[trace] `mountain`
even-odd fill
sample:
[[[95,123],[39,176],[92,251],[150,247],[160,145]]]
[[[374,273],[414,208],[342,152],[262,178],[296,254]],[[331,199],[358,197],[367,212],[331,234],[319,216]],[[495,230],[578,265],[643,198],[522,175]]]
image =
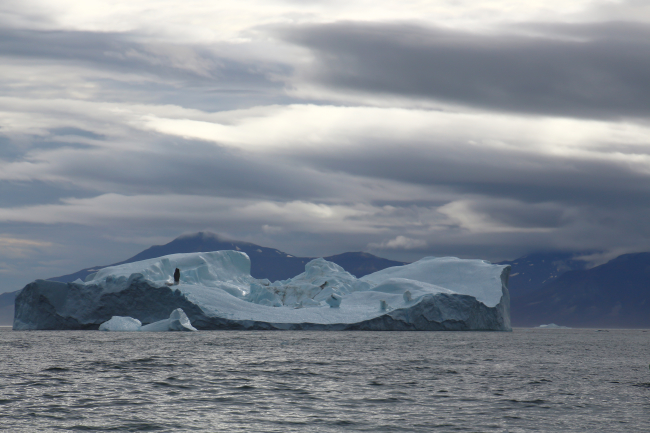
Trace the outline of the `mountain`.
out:
[[[276,249],[261,246],[247,242],[228,240],[209,232],[201,232],[193,234],[180,236],[167,244],[153,246],[124,261],[108,266],[112,266],[144,260],[177,253],[206,252],[224,250],[235,250],[245,252],[251,258],[251,275],[259,279],[266,278],[272,281],[289,279],[305,271],[305,264],[314,259],[310,257],[296,257]],[[360,252],[350,252],[323,258],[339,265],[358,278],[365,275],[393,266],[400,266],[407,263],[381,258],[368,253]],[[83,280],[89,275],[107,266],[95,266],[70,274],[52,278],[49,280],[64,282],[71,282],[79,278]]]
[[[533,292],[511,299],[511,317],[513,326],[535,326],[552,323],[560,325],[576,327],[646,328],[650,328],[650,253],[624,254],[605,264],[586,270],[569,271]]]
[[[333,256],[325,257],[326,260],[337,264],[353,275],[358,278],[384,269],[389,267],[406,265],[406,262],[399,262],[378,257],[368,253],[362,252],[349,252]]]
[[[248,242],[226,240],[218,235],[208,232],[200,232],[195,234],[183,235],[164,245],[153,246],[124,261],[110,265],[87,268],[71,274],[50,278],[51,281],[70,282],[79,278],[83,281],[88,275],[105,267],[119,265],[158,257],[171,254],[181,253],[206,252],[224,250],[234,250],[246,252],[251,259],[251,275],[257,278],[267,278],[272,281],[290,278],[304,271],[304,265],[312,258],[298,258],[276,249],[264,247]]]
[[[504,261],[497,264],[511,265],[511,270],[508,287],[512,299],[526,295],[540,288],[545,284],[555,280],[566,272],[574,270],[586,270],[588,263],[582,260],[576,260],[575,257],[582,255],[586,255],[588,253],[538,253],[528,255],[512,261]]]

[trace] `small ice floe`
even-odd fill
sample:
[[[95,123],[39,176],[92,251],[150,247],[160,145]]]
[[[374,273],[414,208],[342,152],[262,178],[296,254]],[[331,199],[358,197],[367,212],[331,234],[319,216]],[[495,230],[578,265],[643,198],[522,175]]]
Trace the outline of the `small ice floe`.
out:
[[[109,320],[101,324],[99,328],[100,331],[127,332],[135,331],[139,331],[141,327],[141,322],[137,319],[129,317],[119,316],[114,316]]]
[[[198,331],[191,324],[189,319],[182,309],[178,308],[171,313],[168,319],[166,319],[142,326],[140,320],[129,317],[114,316],[108,321],[101,324],[98,330],[105,331],[121,332],[130,331],[161,332],[170,331]]]
[[[562,326],[552,323],[550,324],[544,324],[539,326],[539,328],[550,329],[571,329],[570,327]]]
[[[151,332],[180,331],[197,331],[197,329],[192,326],[189,319],[182,309],[178,308],[171,313],[169,318],[146,325],[141,327],[140,331]]]

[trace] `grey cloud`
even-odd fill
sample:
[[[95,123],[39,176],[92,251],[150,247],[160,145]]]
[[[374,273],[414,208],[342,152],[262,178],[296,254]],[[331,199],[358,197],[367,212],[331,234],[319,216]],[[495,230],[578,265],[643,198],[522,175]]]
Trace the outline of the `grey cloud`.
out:
[[[359,91],[371,94],[394,94],[417,98],[429,98],[498,110],[567,116],[598,117],[647,116],[650,112],[650,80],[650,26],[636,23],[617,22],[592,24],[533,24],[505,29],[499,33],[480,34],[401,23],[376,23],[345,22],[287,28],[278,32],[285,40],[309,48],[315,56],[315,62],[301,71],[297,78],[297,84],[315,82],[334,89]]]
[[[533,204],[515,201],[505,201],[492,198],[484,200],[477,200],[472,203],[472,209],[478,213],[489,215],[490,219],[503,225],[514,229],[521,228],[555,228],[563,226],[571,219],[567,218],[565,206],[555,203],[537,203]]]
[[[321,233],[316,221],[310,231],[260,218],[248,221],[220,219],[198,214],[195,221],[145,219],[136,223],[116,221],[114,227],[1,223],[0,233],[52,242],[51,250],[13,261],[16,282],[75,271],[83,267],[119,261],[138,252],[143,246],[110,241],[115,238],[174,237],[183,232],[209,230],[280,249],[296,255],[326,255],[367,248],[368,244],[386,242],[399,236],[426,242],[427,248],[415,251],[382,251],[382,255],[401,260],[415,260],[425,254],[504,259],[542,249],[650,249],[650,185],[647,174],[615,160],[527,153],[525,148],[507,150],[468,145],[463,130],[449,142],[429,136],[410,143],[363,139],[346,149],[324,145],[315,150],[297,148],[289,154],[257,154],[212,144],[124,128],[114,119],[105,119],[110,128],[93,130],[94,121],[67,122],[63,114],[60,127],[49,127],[50,136],[0,138],[0,159],[38,164],[30,182],[0,182],[0,207],[55,203],[66,197],[86,198],[105,193],[170,195],[175,194],[285,202],[299,200],[335,204],[359,202],[394,208],[385,215],[355,216],[346,221],[365,219],[368,226],[381,227],[381,233]],[[338,89],[438,99],[501,110],[575,116],[647,116],[650,33],[645,26],[624,24],[531,26],[493,35],[481,35],[402,24],[342,23],[289,29],[282,33],[285,39],[312,49],[317,62],[296,77]],[[85,78],[99,85],[95,101],[123,100],[201,108],[207,111],[289,100],[280,94],[283,83],[269,77],[271,73],[289,74],[287,65],[250,65],[221,58],[215,48],[176,45],[175,58],[129,34],[21,31],[0,29],[0,54],[5,61],[35,59],[45,66],[66,64],[119,73],[152,76],[161,80],[131,81],[108,77]],[[466,202],[468,211],[486,216],[487,221],[521,231],[484,233],[470,232],[458,222],[441,223],[435,209],[457,199]],[[647,147],[604,143],[601,149],[647,157]],[[18,95],[28,88],[0,84],[0,90]],[[174,62],[186,55],[198,64],[193,69]],[[276,225],[277,230],[263,231],[262,224]],[[63,180],[58,183],[46,180],[48,174]],[[125,151],[124,139],[135,144]],[[52,257],[67,257],[56,263]],[[40,98],[41,88],[32,89]],[[110,134],[112,126],[121,133]]]
[[[43,167],[51,174],[64,176],[73,185],[86,187],[85,197],[92,191],[128,194],[179,194],[286,201],[299,200],[333,203],[365,202],[396,207],[391,213],[392,225],[379,215],[367,216],[368,227],[379,222],[384,231],[381,236],[360,233],[343,235],[318,233],[318,223],[314,222],[313,232],[306,233],[289,226],[275,234],[263,232],[260,221],[221,221],[217,227],[205,227],[205,216],[198,222],[185,221],[179,229],[178,222],[152,221],[137,226],[139,236],[167,235],[173,237],[179,230],[189,231],[207,228],[239,238],[251,236],[248,240],[283,248],[293,254],[313,255],[343,252],[344,248],[358,250],[370,244],[389,240],[401,235],[426,241],[428,246],[418,254],[455,255],[496,259],[514,258],[517,252],[527,253],[532,249],[606,249],[611,247],[643,245],[650,206],[650,187],[646,175],[631,171],[626,164],[613,161],[537,155],[514,151],[501,151],[458,143],[416,143],[411,146],[392,142],[375,142],[335,153],[324,146],[315,151],[293,152],[289,155],[259,155],[203,142],[190,141],[151,134],[133,135],[132,140],[152,140],[148,150],[103,151],[96,149],[70,149],[44,154],[43,158],[53,165]],[[486,221],[514,229],[551,229],[543,233],[469,233],[461,226],[450,224],[445,232],[431,231],[437,223],[430,215],[437,207],[458,199],[468,201],[468,210],[485,216]],[[374,203],[364,183],[383,190],[387,185],[404,185],[402,200],[384,198],[382,203]],[[416,260],[414,253],[394,251],[389,254],[394,259]],[[79,192],[70,191],[69,196],[78,196]],[[65,197],[64,189],[55,193]]]
[[[71,142],[60,139],[64,136],[75,136],[95,139],[102,136],[89,131],[81,130],[74,128],[62,127],[64,128],[55,128],[50,136],[30,136],[8,137],[0,134],[0,162],[5,161],[12,161],[14,162],[22,160],[31,152],[42,150],[53,150],[65,148],[84,149],[90,149],[91,145],[81,142]],[[58,131],[65,131],[65,134],[59,134]]]
[[[470,194],[513,199],[528,203],[549,202],[559,202],[578,205],[618,206],[633,208],[640,206],[650,206],[650,184],[647,173],[632,171],[626,162],[622,162],[574,157],[533,154],[511,150],[502,151],[476,146],[469,146],[465,143],[438,143],[414,147],[404,144],[374,142],[361,150],[350,150],[343,155],[322,150],[314,155],[296,155],[295,158],[305,164],[316,165],[323,170],[391,180],[431,187],[444,188],[457,194]]]
[[[75,69],[78,79],[96,84],[98,88],[93,90],[94,96],[106,101],[125,100],[152,103],[170,103],[210,110],[281,101],[285,99],[281,92],[283,85],[276,77],[288,75],[291,69],[287,64],[248,60],[236,60],[220,54],[221,46],[145,42],[139,34],[125,33],[75,31],[46,31],[5,28],[0,30],[0,58],[9,64],[24,60],[37,61],[46,71],[49,66],[68,65]],[[44,90],[39,83],[22,83],[19,89],[10,85],[0,85],[5,95],[25,95],[30,89],[40,97]],[[47,83],[46,91],[49,95],[57,86],[53,83]],[[112,77],[106,71],[124,75]],[[94,76],[91,70],[99,72]]]
[[[60,136],[78,136],[98,140],[102,140],[106,139],[106,135],[98,134],[94,132],[78,128],[70,127],[61,127],[59,128],[53,128],[50,132],[55,135]]]
[[[11,138],[0,135],[0,159],[5,159],[10,160],[22,156],[25,152],[12,142]]]
[[[610,21],[614,20],[619,21],[647,22],[650,17],[650,4],[645,0],[621,0],[614,2],[595,2],[587,13],[587,16],[595,20],[601,21],[605,20]]]
[[[56,184],[37,180],[29,181],[0,181],[0,208],[32,205],[41,204],[52,204],[56,203],[61,199],[70,197],[83,198],[87,198],[95,196],[96,192],[84,188],[71,185]]]
[[[89,147],[79,144],[76,148],[65,143],[55,142],[50,150],[35,136],[29,154],[20,156],[34,165],[26,175],[39,180],[31,182],[0,182],[0,188],[4,187],[10,193],[3,198],[12,203],[17,203],[33,195],[32,201],[44,200],[50,202],[49,196],[60,198],[65,196],[84,197],[104,192],[113,192],[123,194],[180,194],[248,198],[288,201],[299,200],[345,200],[345,195],[365,187],[350,185],[356,177],[343,174],[330,176],[315,165],[306,165],[281,156],[261,155],[199,141],[192,141],[153,134],[138,134],[134,132],[132,142],[149,143],[144,150],[135,145],[133,150]],[[52,178],[65,179],[64,185],[56,185],[42,180]]]
[[[18,58],[50,59],[64,62],[85,63],[95,66],[101,66],[129,72],[139,71],[164,76],[198,79],[202,77],[209,79],[217,78],[226,61],[217,57],[204,48],[167,44],[149,44],[137,42],[135,35],[124,33],[74,31],[48,31],[5,29],[0,32],[0,55]],[[248,72],[242,66],[236,71],[240,74]]]
[[[619,247],[641,250],[650,248],[650,233],[646,222],[650,214],[650,183],[646,172],[632,170],[628,163],[615,160],[533,154],[511,150],[501,151],[458,143],[438,143],[434,141],[427,146],[372,142],[362,150],[350,150],[344,155],[322,151],[313,155],[296,157],[302,164],[319,166],[320,170],[418,185],[432,192],[446,192],[443,200],[424,201],[421,196],[405,196],[402,201],[372,202],[377,205],[388,204],[403,209],[414,207],[419,210],[399,221],[417,221],[422,208],[438,208],[445,201],[463,200],[468,203],[468,210],[482,216],[486,222],[512,229],[513,233],[466,233],[461,226],[448,226],[448,233],[426,232],[427,220],[423,221],[424,235],[429,245],[428,254],[455,254],[468,257],[473,253],[483,257],[515,257],[535,250],[568,249],[578,250],[591,249],[604,250]],[[394,254],[392,258],[406,260],[414,259],[412,254]],[[394,234],[403,234],[395,227]],[[539,229],[537,233],[524,231]]]

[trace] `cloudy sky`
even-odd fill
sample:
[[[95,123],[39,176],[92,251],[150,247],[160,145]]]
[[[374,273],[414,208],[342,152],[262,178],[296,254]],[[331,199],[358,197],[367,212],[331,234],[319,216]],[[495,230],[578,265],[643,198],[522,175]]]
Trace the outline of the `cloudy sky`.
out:
[[[645,0],[431,0],[300,0],[271,1],[139,0],[3,0],[0,9],[0,292],[15,290],[31,281],[125,259],[153,244],[167,243],[180,234],[204,230],[280,249],[295,255],[316,256],[363,250],[393,259],[414,260],[426,255],[452,255],[493,260],[511,259],[535,251],[601,251],[602,257],[650,249],[650,4]]]

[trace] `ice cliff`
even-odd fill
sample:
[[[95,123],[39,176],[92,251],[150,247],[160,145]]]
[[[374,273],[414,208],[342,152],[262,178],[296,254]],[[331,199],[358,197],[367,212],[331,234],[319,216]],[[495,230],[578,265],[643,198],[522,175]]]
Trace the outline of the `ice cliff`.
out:
[[[152,324],[166,321],[169,328],[170,313],[179,308],[188,316],[190,326],[201,330],[232,329],[390,330],[510,330],[509,295],[507,285],[510,267],[491,264],[481,260],[464,260],[456,258],[426,258],[408,265],[385,269],[358,279],[336,264],[318,258],[306,264],[305,272],[291,279],[273,282],[253,278],[250,274],[250,258],[244,253],[233,251],[218,251],[209,253],[176,254],[103,269],[82,281],[67,283],[39,280],[27,285],[16,298],[14,329],[98,329],[101,324],[115,320],[111,326],[137,328],[137,321],[154,331]],[[176,267],[181,270],[180,283],[175,286],[171,278]]]

